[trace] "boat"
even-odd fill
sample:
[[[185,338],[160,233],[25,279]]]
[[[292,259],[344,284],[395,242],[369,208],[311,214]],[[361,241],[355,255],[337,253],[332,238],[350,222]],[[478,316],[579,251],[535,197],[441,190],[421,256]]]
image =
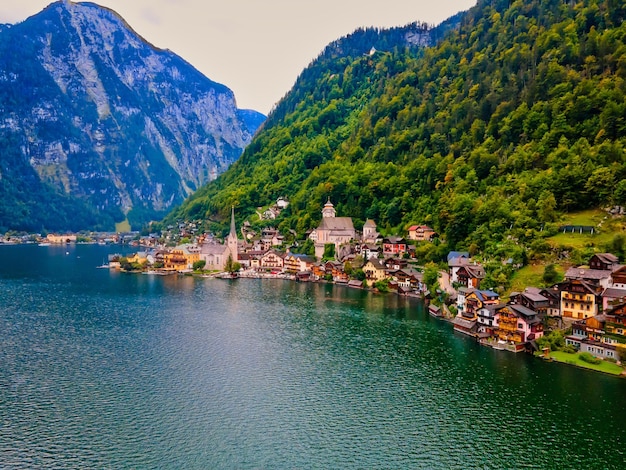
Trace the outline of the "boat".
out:
[[[46,242],[42,242],[37,245],[41,247],[51,246],[51,243]]]

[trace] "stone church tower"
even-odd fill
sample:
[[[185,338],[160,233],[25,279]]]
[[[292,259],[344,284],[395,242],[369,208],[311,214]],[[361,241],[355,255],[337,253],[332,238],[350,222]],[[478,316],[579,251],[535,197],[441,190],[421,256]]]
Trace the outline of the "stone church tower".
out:
[[[234,210],[234,205],[231,209],[231,219],[230,232],[227,238],[227,245],[231,255],[234,262],[238,261],[238,245],[236,227],[235,223]]]

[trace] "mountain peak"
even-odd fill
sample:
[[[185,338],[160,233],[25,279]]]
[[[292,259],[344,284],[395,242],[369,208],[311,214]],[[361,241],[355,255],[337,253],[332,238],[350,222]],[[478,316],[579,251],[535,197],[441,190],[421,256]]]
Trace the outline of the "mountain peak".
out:
[[[234,94],[226,86],[213,82],[184,60],[170,51],[157,48],[139,35],[114,11],[95,4],[62,0],[51,4],[41,12],[10,28],[0,28],[0,78],[6,86],[0,88],[0,137],[8,136],[19,141],[20,156],[36,175],[41,186],[90,208],[94,216],[119,220],[126,215],[138,222],[157,216],[180,202],[192,192],[224,171],[241,153],[264,118],[259,112],[237,110]],[[0,211],[0,227],[5,225]],[[21,44],[21,50],[15,50],[14,44]]]

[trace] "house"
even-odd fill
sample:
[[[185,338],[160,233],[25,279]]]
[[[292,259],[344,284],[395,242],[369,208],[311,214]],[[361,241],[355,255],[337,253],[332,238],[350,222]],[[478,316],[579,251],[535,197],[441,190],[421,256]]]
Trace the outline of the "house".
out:
[[[469,320],[459,314],[452,320],[454,332],[455,331],[471,336],[476,336],[477,332],[477,320]]]
[[[314,264],[314,259],[306,255],[300,254],[287,253],[284,258],[284,271],[290,273],[296,273],[308,271],[311,271],[311,269]]]
[[[472,290],[465,295],[465,303],[462,314],[465,318],[476,319],[478,310],[489,305],[496,305],[499,301],[499,295],[493,291],[485,290]]]
[[[435,231],[431,228],[425,225],[414,225],[408,228],[408,237],[410,240],[421,241],[431,241],[435,235]]]
[[[354,239],[356,234],[351,217],[336,217],[336,212],[329,198],[322,211],[322,219],[320,224],[316,229],[312,231],[309,237],[315,244],[315,256],[322,259],[324,252],[325,244],[334,244],[337,252],[340,245],[347,243]]]
[[[367,285],[372,286],[376,282],[384,279],[388,277],[387,272],[385,267],[376,257],[367,261],[363,267],[363,270],[366,276]]]
[[[457,311],[460,313],[464,311],[465,305],[465,301],[466,295],[472,291],[474,290],[463,287],[462,287],[458,289],[457,294],[456,303]]]
[[[393,272],[391,274],[392,279],[397,283],[400,288],[404,288],[410,291],[415,290],[421,290],[423,286],[422,282],[423,274],[412,269],[401,269]]]
[[[382,247],[379,245],[371,244],[363,244],[359,246],[359,248],[364,260],[368,260],[374,258],[379,258],[380,255],[382,255]]]
[[[326,274],[331,274],[334,282],[348,282],[349,276],[345,273],[344,269],[344,265],[340,262],[336,261],[327,261],[324,266]]]
[[[260,265],[259,261],[261,257],[265,252],[263,251],[255,251],[251,250],[253,251],[249,251],[243,252],[238,254],[238,261],[242,267],[249,269],[258,269]]]
[[[542,317],[546,316],[549,305],[549,300],[544,296],[534,290],[527,289],[521,293],[514,292],[510,294],[510,303],[513,304],[521,305],[529,309],[538,313]]]
[[[484,338],[494,336],[498,327],[497,314],[500,309],[505,306],[502,304],[490,304],[477,310],[477,323],[479,336]]]
[[[567,280],[557,285],[560,292],[560,309],[563,318],[582,319],[597,315],[599,311],[601,288],[582,280]]]
[[[465,302],[463,308],[457,314],[453,322],[454,330],[468,335],[475,336],[478,332],[478,311],[481,309],[490,305],[497,305],[499,298],[498,294],[491,291],[470,290],[464,293]]]
[[[272,271],[282,271],[284,267],[284,259],[283,255],[273,250],[269,250],[260,257],[259,262],[259,267],[261,270]]]
[[[524,350],[522,346],[526,342],[535,340],[543,335],[543,324],[537,312],[517,304],[508,304],[497,311],[496,318],[498,326],[495,332],[499,340],[513,343],[517,346],[516,351]]]
[[[596,286],[599,286],[605,289],[611,287],[612,279],[612,270],[605,270],[591,269],[576,267],[572,267],[567,270],[564,276],[565,280],[580,280]]]
[[[190,269],[188,259],[185,255],[184,250],[178,247],[170,249],[163,254],[163,269],[167,271],[184,271]]]
[[[601,295],[602,301],[602,310],[607,311],[612,305],[616,304],[626,300],[626,289],[620,288],[611,287],[604,290]]]
[[[314,264],[311,269],[313,279],[318,280],[324,277],[326,273],[325,268],[323,264]]]
[[[619,261],[618,257],[610,253],[598,253],[600,254],[595,254],[590,258],[589,263],[590,268],[596,270],[605,270],[612,271],[619,266]]]
[[[406,268],[408,265],[408,261],[404,259],[391,257],[384,260],[383,263],[386,268],[390,270],[397,270]]]
[[[295,255],[291,253],[287,253],[284,258],[284,271],[288,273],[296,273],[300,271],[300,260]]]
[[[127,261],[132,264],[147,264],[148,262],[148,256],[147,252],[143,251],[140,251],[128,256],[127,257]]]
[[[626,266],[621,266],[612,271],[611,277],[612,283],[612,287],[620,289],[626,289]]]
[[[486,273],[482,265],[478,264],[469,264],[460,266],[456,271],[456,276],[457,282],[469,288],[479,289],[481,280],[485,278]]]
[[[535,292],[541,295],[547,299],[548,303],[546,310],[546,315],[549,317],[561,317],[561,313],[560,306],[561,306],[560,293],[557,287],[539,289],[539,288],[528,287],[524,290],[530,292]]]
[[[280,213],[280,211],[276,208],[270,207],[264,211],[262,215],[264,220],[274,220]]]
[[[601,358],[619,359],[619,348],[626,346],[625,344],[612,340],[610,336],[606,334],[606,330],[608,317],[605,313],[572,323],[572,334],[566,336],[565,340],[566,344],[573,346],[581,352],[586,352]]]
[[[402,255],[408,251],[408,245],[406,241],[403,237],[395,237],[391,236],[383,238],[383,254],[387,255]]]
[[[451,252],[448,256],[448,265],[450,273],[450,281],[453,283],[459,283],[458,273],[461,267],[466,266],[470,264],[469,255],[465,256],[462,254],[458,256],[450,257],[450,254],[457,252]]]

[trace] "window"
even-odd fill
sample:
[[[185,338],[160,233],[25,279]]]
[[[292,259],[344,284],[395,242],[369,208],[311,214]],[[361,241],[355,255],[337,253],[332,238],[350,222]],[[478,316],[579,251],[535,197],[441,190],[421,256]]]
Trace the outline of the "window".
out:
[[[518,323],[517,326],[518,329],[523,329],[523,327],[524,327],[522,323]]]

